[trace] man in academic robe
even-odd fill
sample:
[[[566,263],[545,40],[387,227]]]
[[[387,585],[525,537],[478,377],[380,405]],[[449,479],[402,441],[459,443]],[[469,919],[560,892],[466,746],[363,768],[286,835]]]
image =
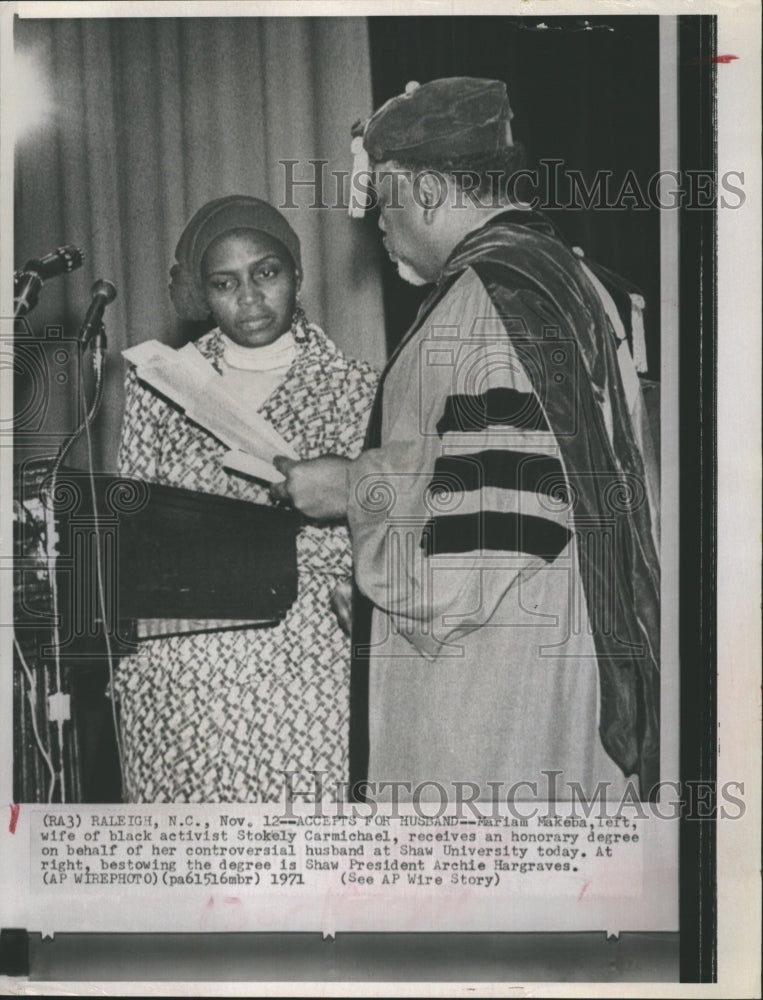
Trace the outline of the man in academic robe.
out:
[[[656,485],[645,469],[646,442],[639,384],[607,274],[569,248],[545,218],[512,199],[512,179],[523,163],[513,139],[507,90],[501,81],[451,78],[410,86],[355,129],[354,151],[372,170],[385,248],[405,280],[434,286],[383,373],[362,455],[353,461],[328,456],[300,464],[283,460],[284,494],[309,518],[347,518],[352,539],[356,592],[354,607],[351,754],[355,792],[365,797],[447,801],[606,796],[610,800],[634,790],[645,800],[659,779],[659,631]]]

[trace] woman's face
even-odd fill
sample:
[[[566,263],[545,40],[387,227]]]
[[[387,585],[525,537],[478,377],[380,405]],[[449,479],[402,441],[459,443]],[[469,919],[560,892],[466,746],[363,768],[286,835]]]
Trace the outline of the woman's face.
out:
[[[223,234],[211,243],[204,255],[201,266],[203,283],[208,304],[217,325],[231,340],[244,347],[259,347],[272,343],[290,328],[295,308],[299,282],[291,256],[279,241],[263,233],[242,230]]]

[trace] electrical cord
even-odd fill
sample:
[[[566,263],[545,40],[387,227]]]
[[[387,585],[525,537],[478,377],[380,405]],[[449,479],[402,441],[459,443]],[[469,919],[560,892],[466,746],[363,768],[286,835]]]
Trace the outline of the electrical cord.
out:
[[[115,692],[114,661],[110,635],[110,627],[106,607],[102,551],[100,543],[100,525],[98,516],[92,439],[90,425],[99,408],[103,393],[103,370],[97,354],[94,363],[96,378],[96,395],[94,403],[84,421],[84,427],[87,444],[88,468],[96,541],[96,570],[99,602],[108,663],[110,700],[121,782],[124,788],[124,776],[123,753],[116,707]],[[80,368],[80,383],[83,391],[82,396],[84,401],[84,385]]]
[[[50,782],[48,792],[48,803],[52,802],[54,788],[56,783],[57,777],[53,763],[49,753],[41,739],[37,723],[37,685],[36,678],[28,665],[19,642],[14,634],[13,640],[19,660],[25,672],[29,686],[27,696],[30,706],[33,732],[39,752],[46,764],[50,773]]]

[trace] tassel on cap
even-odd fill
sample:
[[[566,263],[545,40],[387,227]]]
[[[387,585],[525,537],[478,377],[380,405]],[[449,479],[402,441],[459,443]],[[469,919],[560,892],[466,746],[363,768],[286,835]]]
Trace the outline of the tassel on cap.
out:
[[[645,299],[639,294],[631,293],[631,326],[633,362],[637,372],[643,374],[648,373],[648,365],[645,338],[643,314],[645,306]]]
[[[370,202],[369,194],[358,194],[362,189],[359,180],[361,174],[370,175],[370,160],[364,144],[362,135],[356,135],[351,141],[351,150],[353,157],[350,184],[349,209],[350,217],[358,219],[363,218]]]

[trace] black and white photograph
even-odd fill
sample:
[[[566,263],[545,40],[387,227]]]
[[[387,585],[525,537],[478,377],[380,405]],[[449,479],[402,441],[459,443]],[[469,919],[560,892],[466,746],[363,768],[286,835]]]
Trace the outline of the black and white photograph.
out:
[[[2,67],[2,276],[2,777],[5,801],[1,973],[19,985],[98,981],[100,989],[291,982],[307,995],[343,985],[359,996],[381,989],[413,995],[438,982],[443,996],[508,983],[606,984],[639,983],[668,997],[687,984],[731,983],[742,997],[760,989],[758,865],[749,846],[759,837],[759,535],[760,185],[759,12],[742,2],[693,10],[610,4],[397,5],[16,3],[3,10]]]

